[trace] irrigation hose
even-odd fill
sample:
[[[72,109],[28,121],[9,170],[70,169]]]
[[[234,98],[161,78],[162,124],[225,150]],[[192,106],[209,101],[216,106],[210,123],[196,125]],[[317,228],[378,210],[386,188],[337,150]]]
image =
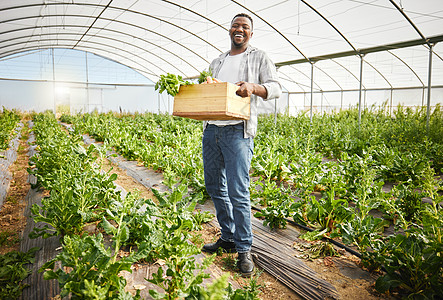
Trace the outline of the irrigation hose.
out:
[[[361,254],[353,249],[343,244],[332,239],[327,237],[325,237],[321,238],[337,246],[358,257],[359,258],[361,258]],[[287,222],[292,224],[305,230],[310,232],[314,231],[314,229],[298,223],[292,220],[285,218],[284,218]],[[261,209],[257,207],[253,206],[251,206],[251,208],[257,211],[261,211]]]

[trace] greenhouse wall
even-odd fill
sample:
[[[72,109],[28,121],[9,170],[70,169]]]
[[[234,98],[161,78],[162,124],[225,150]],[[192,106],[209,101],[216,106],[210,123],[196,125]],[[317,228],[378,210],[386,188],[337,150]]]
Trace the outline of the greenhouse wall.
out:
[[[54,105],[53,98],[54,98],[53,87],[52,83],[48,82],[20,81],[6,80],[0,80],[0,106],[9,109],[15,109],[23,111],[33,111],[40,112],[49,109],[53,109]]]
[[[117,85],[95,84],[75,83],[58,83],[55,85],[49,81],[30,81],[8,80],[0,80],[0,107],[4,107],[8,109],[15,109],[23,111],[32,111],[41,112],[47,110],[54,110],[54,100],[57,106],[57,111],[76,113],[79,112],[90,112],[95,110],[101,112],[115,111],[130,112],[143,112],[147,111],[158,112],[158,106],[157,95],[152,85]]]
[[[362,107],[367,108],[375,107],[386,105],[391,111],[399,105],[410,107],[418,107],[427,105],[427,88],[399,88],[397,89],[391,89],[367,90],[362,91]],[[342,109],[346,109],[354,107],[358,107],[359,95],[359,90],[347,91],[313,92],[313,111],[319,113],[335,111]],[[306,111],[310,110],[311,93],[289,93],[289,99],[288,110],[290,115],[295,115],[302,111]],[[431,109],[437,104],[443,102],[443,87],[436,87],[431,89]]]
[[[51,81],[0,80],[0,107],[25,111],[33,111],[40,112],[54,109],[54,99],[56,102],[58,111],[74,113],[96,111],[100,112],[119,111],[132,113],[137,112],[167,113],[172,114],[173,108],[173,97],[164,94],[158,94],[154,89],[154,85],[120,85],[114,84],[58,83],[54,86]],[[400,104],[404,106],[418,107],[427,105],[427,88],[405,88],[403,89],[384,89],[362,91],[362,104],[364,108],[385,105],[392,110]],[[259,108],[259,114],[289,113],[291,115],[295,115],[303,111],[309,111],[310,107],[311,96],[309,92],[301,93],[289,93],[285,90],[279,99],[275,100],[261,101]],[[317,113],[328,112],[357,107],[359,96],[358,90],[350,91],[335,91],[313,92],[313,111]],[[431,108],[437,104],[443,102],[443,86],[432,88],[431,95]]]

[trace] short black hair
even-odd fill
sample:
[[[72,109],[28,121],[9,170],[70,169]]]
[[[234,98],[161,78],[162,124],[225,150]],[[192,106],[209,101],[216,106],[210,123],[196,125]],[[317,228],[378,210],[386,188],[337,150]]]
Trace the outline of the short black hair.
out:
[[[235,15],[231,21],[231,25],[232,23],[233,22],[235,18],[240,17],[244,17],[249,19],[251,23],[251,28],[253,28],[253,21],[251,16],[245,13],[240,13],[236,15]]]

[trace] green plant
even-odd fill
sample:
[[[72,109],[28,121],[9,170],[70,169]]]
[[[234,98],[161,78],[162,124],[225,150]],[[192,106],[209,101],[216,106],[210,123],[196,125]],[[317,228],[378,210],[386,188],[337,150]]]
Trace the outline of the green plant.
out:
[[[392,191],[393,199],[386,199],[381,203],[385,212],[386,212],[386,217],[391,219],[397,229],[399,228],[406,230],[412,226],[417,226],[416,222],[419,221],[420,223],[420,217],[421,211],[423,207],[422,198],[421,192],[415,190],[413,185],[405,184],[401,184],[394,187]]]
[[[204,212],[195,212],[195,207],[197,204],[197,199],[190,199],[186,196],[188,192],[188,186],[183,184],[179,184],[173,188],[171,192],[162,193],[155,189],[151,189],[159,202],[159,207],[161,212],[158,216],[170,223],[175,223],[179,222],[181,225],[181,230],[196,230],[200,229],[201,221],[208,220],[211,216]]]
[[[376,218],[370,215],[370,211],[379,208],[384,201],[390,201],[389,194],[382,191],[383,182],[376,180],[376,170],[367,168],[364,163],[368,158],[362,159],[358,155],[354,155],[352,161],[347,161],[345,170],[348,170],[348,180],[354,183],[349,185],[352,187],[351,197],[355,202],[353,217],[338,225],[339,233],[335,232],[332,236],[340,236],[345,244],[352,244],[358,247],[359,251],[363,253],[369,250],[372,241],[380,239],[385,227],[389,225],[389,221],[381,218]]]
[[[211,282],[213,283],[208,284],[204,287],[200,285],[193,286],[190,290],[189,295],[183,299],[190,300],[221,300],[230,299],[226,297],[228,293],[227,288],[228,283],[227,281],[230,274],[226,273],[215,279]]]
[[[255,213],[254,216],[260,218],[264,218],[263,225],[268,226],[271,228],[285,228],[287,223],[287,218],[292,214],[291,205],[294,201],[291,197],[291,193],[290,189],[286,189],[283,187],[278,187],[275,181],[272,181],[268,179],[268,180],[256,182],[256,186],[260,186],[261,188],[253,193],[253,197],[259,200],[260,204],[265,205],[260,211]]]
[[[1,231],[0,234],[0,246],[2,246],[6,244],[8,240],[8,238],[14,234],[13,232],[9,231]]]
[[[423,230],[426,236],[428,236],[430,241],[441,244],[443,241],[443,211],[441,208],[440,204],[443,200],[443,195],[439,191],[443,190],[443,181],[439,180],[434,177],[434,173],[432,169],[429,169],[426,173],[424,178],[423,191],[422,190],[423,196],[430,197],[431,203],[423,205],[421,213],[421,218],[423,226]]]
[[[0,112],[0,129],[1,127],[0,136],[0,151],[6,150],[9,146],[9,143],[12,138],[15,134],[14,133],[15,128],[16,130],[17,125],[21,118],[18,112],[14,110],[7,110],[4,106],[2,112]]]
[[[71,169],[66,169],[62,169],[54,173],[54,178],[58,179],[58,185],[51,190],[50,196],[42,199],[41,205],[35,204],[31,207],[32,216],[35,222],[40,222],[47,223],[41,228],[36,228],[31,232],[30,237],[35,238],[39,236],[45,238],[56,235],[77,234],[81,233],[84,224],[100,218],[99,209],[93,210],[97,207],[106,208],[105,201],[118,196],[112,187],[117,175],[98,174],[97,170],[85,169],[83,173],[75,172]],[[72,189],[73,185],[77,189]]]
[[[211,77],[212,79],[213,73],[212,75],[212,70],[210,69],[206,70],[208,71],[204,70],[201,72],[200,73],[198,79],[198,83],[201,84],[206,81],[207,77]]]
[[[443,248],[442,244],[430,244],[426,238],[418,232],[411,230],[405,235],[390,236],[385,246],[382,250],[383,255],[374,255],[368,253],[374,260],[385,267],[386,274],[378,278],[375,286],[378,291],[383,293],[387,291],[397,291],[409,299],[436,299],[443,294],[443,272],[441,267],[443,264]]]
[[[105,148],[91,145],[86,149],[81,145],[81,141],[78,135],[69,135],[62,131],[52,115],[42,114],[34,116],[35,125],[34,130],[37,137],[37,142],[40,152],[31,158],[31,167],[27,171],[38,178],[38,185],[50,190],[50,195],[42,199],[41,205],[34,204],[30,210],[34,221],[44,223],[43,227],[35,227],[30,236],[34,238],[41,236],[45,238],[57,235],[80,234],[85,223],[101,219],[109,199],[119,197],[113,182],[117,179],[117,175],[101,171],[101,164],[99,158],[104,156]]]
[[[294,161],[290,165],[293,175],[293,180],[295,188],[297,193],[300,198],[304,198],[312,194],[313,191],[319,180],[319,174],[321,174],[322,164],[322,157],[317,153],[307,151],[298,153]]]
[[[323,193],[325,193],[333,188],[337,197],[344,197],[347,193],[348,187],[344,179],[343,172],[343,168],[341,164],[334,161],[327,161],[322,163],[321,169],[320,173],[318,177],[317,183],[314,187],[314,190]]]
[[[377,279],[376,287],[380,292],[391,291],[396,291],[409,299],[436,299],[443,291],[443,249],[442,243],[443,211],[437,207],[442,200],[442,196],[438,194],[439,182],[433,177],[433,173],[430,169],[425,175],[422,194],[431,198],[432,203],[421,204],[417,211],[413,210],[417,215],[415,221],[421,221],[423,225],[419,225],[407,217],[398,203],[392,202],[385,203],[395,218],[396,227],[402,228],[405,234],[392,235],[387,238],[381,238],[371,241],[370,245],[373,251],[364,253],[362,257],[362,263],[371,268],[377,268],[384,266],[386,274]],[[408,189],[400,189],[405,193]]]
[[[287,163],[288,159],[287,155],[283,152],[279,151],[279,142],[276,137],[273,137],[275,143],[270,143],[263,145],[256,155],[256,159],[253,161],[252,165],[255,175],[260,175],[264,177],[264,179],[271,180],[290,180],[291,171],[285,164]]]
[[[222,256],[223,268],[226,270],[235,270],[236,266],[237,260],[232,253],[227,253],[223,258]],[[220,248],[217,252],[217,256],[220,256],[225,254],[225,252],[221,249]]]
[[[195,261],[194,255],[200,253],[201,249],[187,241],[190,237],[188,233],[184,229],[180,218],[177,219],[177,223],[169,223],[165,220],[160,218],[156,220],[156,225],[158,229],[158,233],[157,237],[160,242],[157,247],[153,250],[155,259],[162,259],[165,263],[164,268],[160,266],[156,273],[152,274],[152,278],[147,278],[148,281],[157,285],[163,289],[166,293],[160,293],[154,290],[149,291],[150,295],[156,299],[175,299],[179,297],[185,297],[190,294],[193,287],[202,283],[204,278],[208,278],[210,276],[203,271],[212,263],[214,256],[207,256],[200,264]]]
[[[357,246],[361,254],[362,253],[367,252],[370,248],[372,241],[380,239],[386,226],[389,224],[389,221],[380,218],[376,218],[370,215],[363,216],[355,215],[355,217],[343,223],[338,225],[338,229],[340,230],[340,234],[336,234],[332,236],[340,236],[342,239],[344,244]]]
[[[26,265],[34,263],[35,259],[35,253],[40,248],[32,248],[26,252],[21,252],[13,251],[0,256],[0,299],[17,299],[21,295],[23,288],[27,286],[21,282],[30,274],[30,271]]]
[[[130,272],[130,268],[133,263],[146,255],[147,249],[141,250],[140,248],[138,252],[131,252],[130,256],[117,258],[120,248],[115,248],[122,243],[123,235],[119,235],[114,242],[112,248],[104,246],[103,237],[101,234],[89,236],[85,234],[82,236],[65,236],[63,240],[62,251],[53,259],[47,262],[40,268],[40,272],[44,272],[44,280],[56,279],[59,283],[61,290],[60,296],[63,297],[70,295],[71,299],[139,299],[138,294],[134,297],[128,292],[125,291],[126,281],[119,273],[124,270]],[[56,262],[60,261],[61,267],[55,270]]]
[[[128,244],[131,236],[131,229],[135,229],[139,226],[136,222],[140,220],[139,215],[142,215],[142,218],[146,218],[148,215],[140,213],[144,201],[132,193],[128,193],[124,199],[117,199],[112,201],[109,206],[111,206],[106,211],[106,216],[103,216],[101,223],[106,233],[112,237],[115,249],[119,249]],[[118,251],[115,251],[113,261],[117,260]],[[109,221],[113,221],[114,225]],[[142,233],[146,235],[146,232]],[[142,242],[134,240],[136,242]]]
[[[258,300],[260,299],[259,294],[261,293],[260,288],[264,287],[259,284],[258,283],[258,279],[262,273],[262,271],[258,271],[249,281],[249,285],[244,285],[242,289],[238,289],[234,290],[233,289],[231,285],[228,286],[228,294],[227,299],[234,300]]]
[[[311,197],[311,201],[306,204],[306,213],[307,223],[317,229],[313,230],[315,231],[305,233],[302,237],[308,240],[312,240],[321,239],[326,233],[334,231],[337,225],[352,218],[352,210],[349,208],[347,200],[335,197],[334,189],[330,189],[322,198],[318,199]]]
[[[420,191],[416,190],[414,185],[401,184],[396,187],[398,191],[398,195],[395,203],[401,212],[404,218],[408,221],[416,222],[419,221],[420,213],[423,205],[422,202],[423,195]]]
[[[393,160],[393,165],[385,172],[388,180],[391,180],[395,182],[402,182],[411,181],[415,183],[419,182],[424,173],[425,169],[429,167],[429,163],[427,160],[427,158],[412,152],[408,153],[397,152]]]
[[[159,90],[159,94],[166,90],[169,95],[174,96],[179,92],[179,89],[181,85],[187,85],[192,84],[191,82],[183,80],[182,76],[173,74],[167,73],[167,75],[160,75],[160,79],[156,82],[155,86],[155,90]]]

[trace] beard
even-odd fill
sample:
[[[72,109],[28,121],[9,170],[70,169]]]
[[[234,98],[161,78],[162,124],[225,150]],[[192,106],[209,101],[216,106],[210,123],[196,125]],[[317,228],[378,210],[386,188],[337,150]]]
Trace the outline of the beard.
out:
[[[238,48],[239,48],[245,45],[246,43],[247,45],[247,41],[244,36],[239,43],[237,40],[236,42],[235,36],[231,36],[231,41],[234,46]]]
[[[233,45],[236,47],[240,47],[244,45],[246,43],[244,41],[240,42],[235,42],[237,41],[232,40]]]

